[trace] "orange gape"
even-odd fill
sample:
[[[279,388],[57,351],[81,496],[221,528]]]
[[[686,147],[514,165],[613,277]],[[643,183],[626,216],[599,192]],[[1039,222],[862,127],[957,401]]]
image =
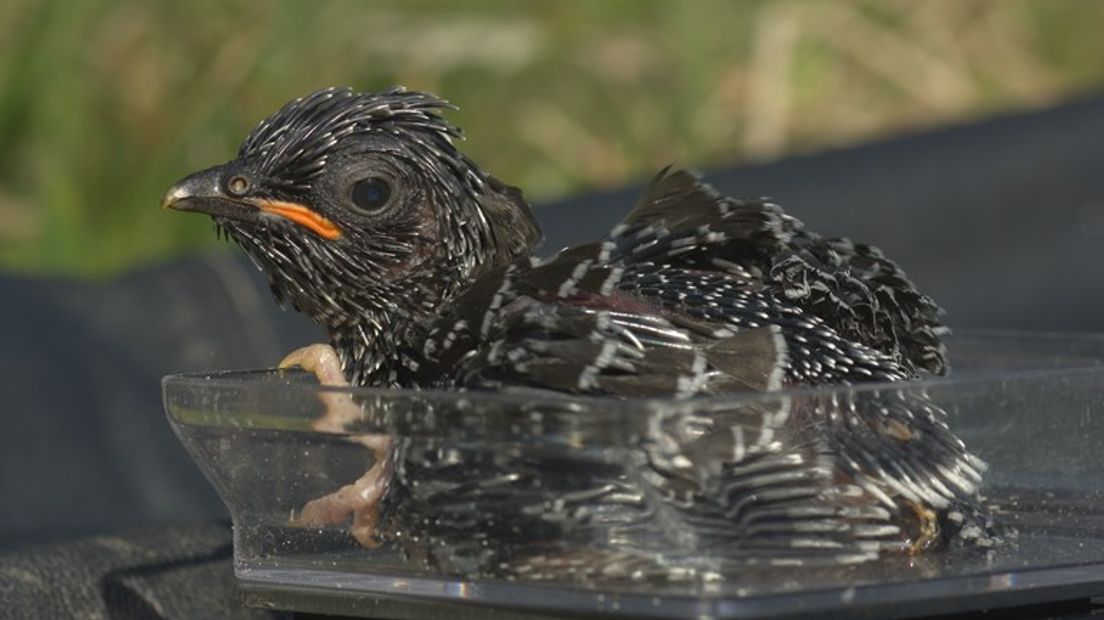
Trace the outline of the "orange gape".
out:
[[[326,239],[335,240],[342,236],[342,232],[336,224],[312,210],[298,204],[280,201],[272,201],[262,200],[255,203],[257,208],[265,212],[281,216],[306,228]]]

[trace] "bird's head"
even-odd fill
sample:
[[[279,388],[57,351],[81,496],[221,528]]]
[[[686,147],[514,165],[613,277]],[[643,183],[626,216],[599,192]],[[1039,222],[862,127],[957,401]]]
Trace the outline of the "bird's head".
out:
[[[429,94],[396,89],[370,95],[345,88],[327,88],[288,103],[253,129],[232,161],[187,176],[166,192],[162,207],[208,214],[220,229],[241,246],[268,275],[274,294],[332,330],[360,318],[379,321],[379,312],[428,310],[482,273],[531,254],[541,234],[521,193],[486,174],[453,146],[460,132],[439,115],[449,104]]]

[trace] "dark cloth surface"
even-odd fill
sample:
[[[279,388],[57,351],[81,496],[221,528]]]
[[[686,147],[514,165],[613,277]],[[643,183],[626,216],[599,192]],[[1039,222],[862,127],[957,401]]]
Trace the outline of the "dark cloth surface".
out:
[[[33,547],[0,556],[0,619],[52,618],[119,619],[135,620],[213,618],[267,620],[291,616],[283,613],[244,608],[238,604],[233,576],[230,528],[220,523],[199,523],[112,535],[93,536],[73,542]]]
[[[173,436],[160,406],[160,377],[171,372],[271,366],[293,347],[320,339],[321,334],[297,315],[277,309],[256,270],[230,249],[223,253],[142,269],[109,283],[89,283],[0,276],[0,491],[0,554],[0,600],[22,602],[0,608],[15,617],[58,617],[105,606],[104,592],[134,591],[125,568],[136,556],[100,536],[51,546],[48,542],[144,527],[225,517],[225,509]],[[875,243],[903,265],[917,283],[950,310],[950,325],[1053,330],[1104,330],[1104,278],[1100,277],[1104,228],[1104,97],[1044,111],[706,175],[722,192],[738,196],[770,194],[816,231]],[[639,187],[585,196],[537,210],[547,232],[546,251],[601,236],[635,201]],[[193,538],[164,529],[147,539],[153,563],[202,557],[226,530]],[[231,606],[222,588],[231,582],[225,557],[219,570],[177,583],[164,581],[168,590],[208,594]],[[189,600],[156,598],[166,609]],[[148,579],[151,597],[168,596]],[[197,608],[192,617],[225,617],[226,613],[204,613]]]

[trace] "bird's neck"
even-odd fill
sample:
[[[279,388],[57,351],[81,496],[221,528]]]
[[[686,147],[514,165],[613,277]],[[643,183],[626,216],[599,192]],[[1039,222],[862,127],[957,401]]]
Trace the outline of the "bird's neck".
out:
[[[366,320],[351,324],[341,326],[330,330],[330,342],[338,354],[347,378],[352,385],[369,386],[388,386],[394,384],[388,372],[393,366],[392,361],[401,345],[393,340],[392,330],[375,321]]]
[[[313,317],[315,321],[328,329],[331,343],[341,359],[346,376],[353,385],[392,387],[404,385],[406,376],[417,369],[420,357],[416,334],[420,333],[449,295],[440,291],[429,282],[404,281],[401,285],[381,285],[378,290],[360,289],[361,297],[343,299],[346,311]]]

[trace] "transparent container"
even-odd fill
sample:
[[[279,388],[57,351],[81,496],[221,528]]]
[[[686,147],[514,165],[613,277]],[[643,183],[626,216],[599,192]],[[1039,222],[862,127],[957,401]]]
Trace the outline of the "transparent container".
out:
[[[476,616],[589,615],[644,617],[766,617],[832,614],[847,616],[910,617],[1061,600],[1104,594],[1104,340],[1095,336],[979,333],[953,337],[948,344],[954,369],[951,378],[891,386],[808,390],[686,401],[573,399],[530,393],[499,394],[323,389],[307,373],[267,370],[169,376],[164,381],[165,406],[176,433],[222,496],[233,517],[235,570],[249,604],[316,612],[397,617],[420,615]],[[952,547],[919,555],[885,554],[865,562],[772,561],[769,555],[714,545],[640,515],[655,498],[641,497],[639,471],[660,450],[691,457],[706,453],[710,433],[730,433],[733,423],[799,403],[880,400],[896,390],[947,410],[952,428],[989,466],[982,491],[1003,536],[990,551]],[[346,522],[303,524],[303,507],[372,472],[381,439],[390,447],[379,523],[368,547],[357,541]],[[326,399],[348,417],[339,424],[319,425]]]

